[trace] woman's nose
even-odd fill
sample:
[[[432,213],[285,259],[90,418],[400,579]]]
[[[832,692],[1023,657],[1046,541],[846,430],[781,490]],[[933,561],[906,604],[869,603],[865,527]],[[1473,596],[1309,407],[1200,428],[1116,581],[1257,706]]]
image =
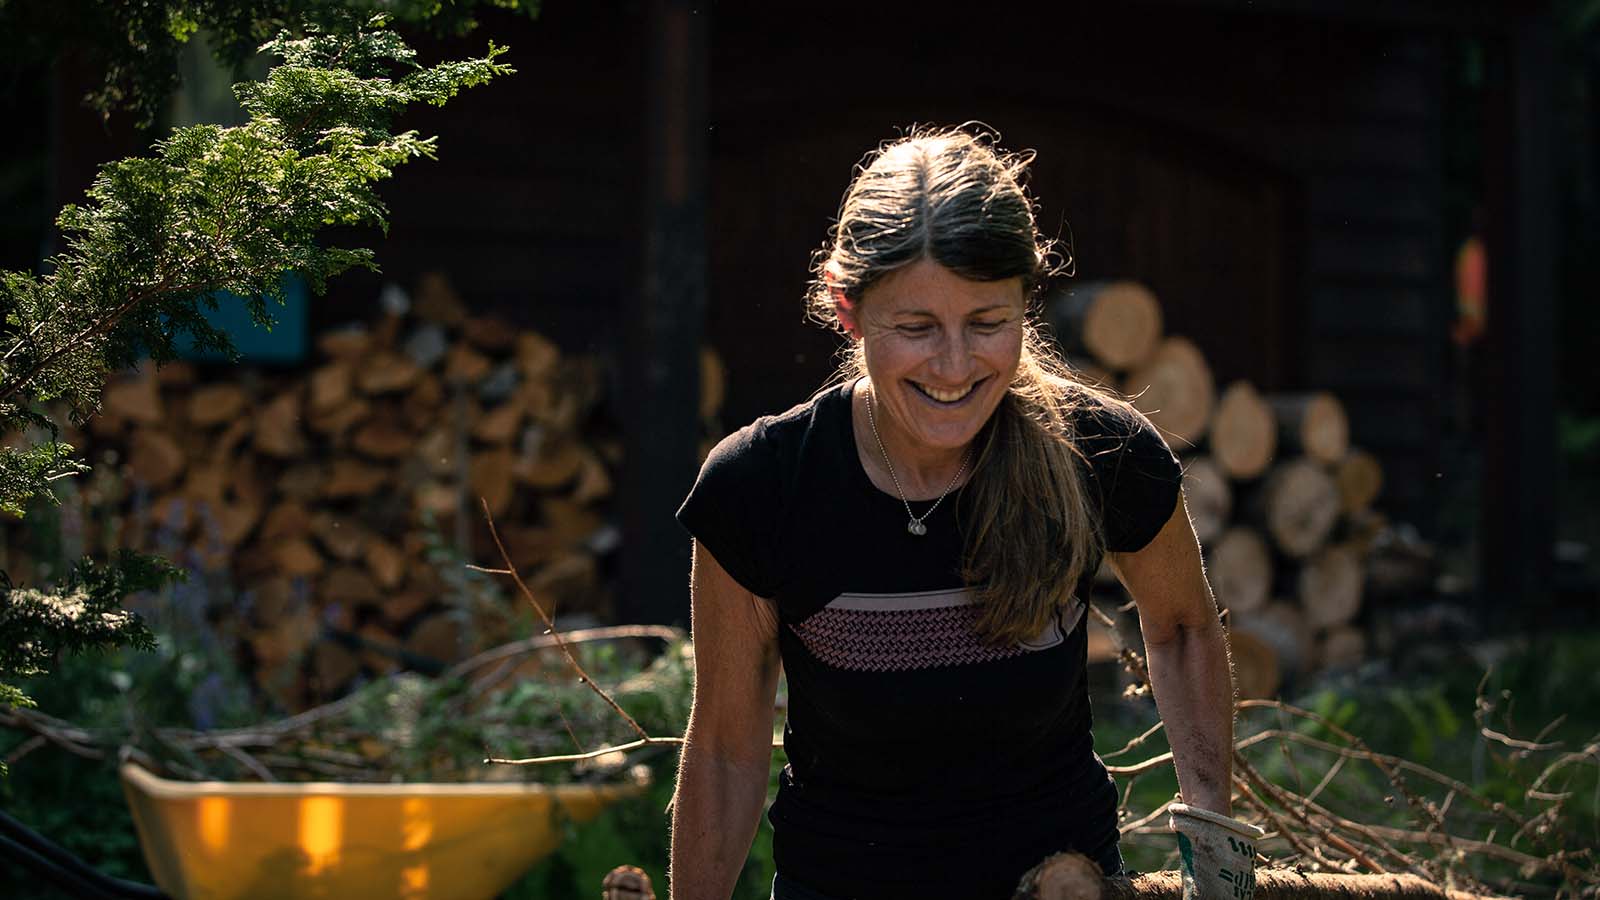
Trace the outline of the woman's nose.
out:
[[[941,342],[935,360],[937,375],[957,380],[964,375],[970,364],[972,352],[970,337],[964,328],[943,329],[944,338]]]

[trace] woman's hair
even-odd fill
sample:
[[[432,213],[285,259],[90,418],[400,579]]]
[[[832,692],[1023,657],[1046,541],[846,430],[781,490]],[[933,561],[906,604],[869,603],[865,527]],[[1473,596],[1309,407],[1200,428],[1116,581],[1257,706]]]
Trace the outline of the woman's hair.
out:
[[[1016,643],[1037,635],[1069,599],[1081,576],[1103,556],[1105,537],[1076,458],[1084,458],[1074,439],[1073,412],[1082,407],[1132,407],[1122,397],[1084,382],[1041,336],[1030,315],[1025,324],[1020,364],[999,407],[979,435],[973,476],[963,490],[970,502],[971,517],[963,522],[963,578],[976,592],[980,610],[977,631],[994,643]],[[1023,177],[1032,154],[1008,154],[993,147],[993,138],[956,129],[915,128],[907,137],[886,144],[864,162],[844,196],[836,223],[814,258],[807,304],[812,318],[843,331],[833,292],[856,305],[868,288],[892,272],[926,257],[968,280],[994,281],[1020,277],[1030,306],[1046,279],[1055,273],[1056,251],[1038,232]],[[864,354],[858,341],[849,348],[832,384],[866,374]]]

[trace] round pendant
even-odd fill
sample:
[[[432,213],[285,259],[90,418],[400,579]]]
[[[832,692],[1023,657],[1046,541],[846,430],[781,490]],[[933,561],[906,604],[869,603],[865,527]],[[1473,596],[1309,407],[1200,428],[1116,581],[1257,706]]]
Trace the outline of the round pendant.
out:
[[[927,530],[926,525],[920,520],[914,518],[908,521],[907,530],[910,533],[917,536],[922,536],[926,534]]]

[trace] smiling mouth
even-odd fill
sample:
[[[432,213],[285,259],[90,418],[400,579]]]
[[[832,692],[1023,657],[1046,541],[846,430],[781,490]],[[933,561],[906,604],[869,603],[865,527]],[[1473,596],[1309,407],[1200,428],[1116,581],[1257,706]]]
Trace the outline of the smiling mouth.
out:
[[[958,403],[970,396],[980,384],[987,380],[986,378],[971,383],[964,388],[951,391],[924,385],[913,381],[909,383],[920,393],[929,399],[941,404],[950,405]]]

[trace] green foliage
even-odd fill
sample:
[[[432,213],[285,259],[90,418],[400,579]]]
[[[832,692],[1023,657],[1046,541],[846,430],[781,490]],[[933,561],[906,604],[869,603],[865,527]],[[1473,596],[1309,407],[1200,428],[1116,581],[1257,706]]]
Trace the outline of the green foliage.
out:
[[[154,123],[162,105],[178,86],[178,58],[183,46],[204,30],[222,62],[238,71],[268,39],[285,30],[299,31],[307,26],[339,31],[380,11],[403,24],[424,28],[434,33],[463,35],[477,27],[477,12],[483,7],[508,9],[530,17],[538,15],[540,0],[333,0],[265,0],[248,4],[223,0],[171,0],[131,3],[120,0],[13,0],[0,4],[0,31],[13,53],[24,61],[50,61],[65,53],[90,50],[89,61],[103,70],[103,81],[84,100],[107,117],[116,108],[131,111],[142,128]]]
[[[48,275],[0,272],[0,434],[20,436],[20,445],[0,452],[0,509],[19,514],[31,497],[54,502],[51,481],[86,471],[54,437],[55,428],[39,410],[50,401],[63,401],[79,421],[96,411],[107,372],[149,357],[158,363],[175,357],[176,339],[187,334],[199,348],[231,355],[231,343],[203,316],[221,291],[241,296],[258,326],[271,327],[270,303],[283,301],[283,272],[294,271],[320,294],[329,278],[353,266],[373,267],[370,249],[325,246],[318,238],[330,225],[387,227],[386,210],[374,189],[398,164],[434,154],[434,139],[392,130],[393,119],[412,103],[440,105],[461,90],[513,71],[496,60],[505,50],[491,43],[484,57],[424,67],[381,15],[360,21],[328,13],[335,27],[310,27],[302,37],[283,31],[261,49],[282,60],[262,82],[237,85],[236,93],[250,119],[237,127],[203,125],[178,129],[154,146],[154,154],[103,165],[83,204],[63,208],[56,222],[66,238],[66,250],[47,261]],[[107,624],[121,594],[157,586],[175,573],[146,558],[123,556],[109,567],[80,566],[69,583],[50,590],[7,590],[0,611],[0,680],[37,671],[60,651],[146,641],[133,616]],[[176,40],[220,14],[220,6],[167,7],[163,26]],[[0,702],[26,703],[16,688],[0,688]]]

